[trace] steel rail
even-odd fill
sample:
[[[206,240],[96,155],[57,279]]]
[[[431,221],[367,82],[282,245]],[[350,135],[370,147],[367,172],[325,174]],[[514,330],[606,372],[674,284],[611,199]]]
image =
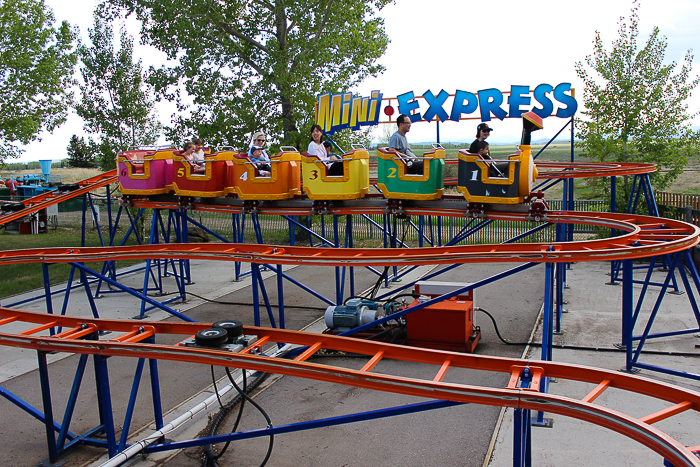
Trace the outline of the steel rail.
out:
[[[607,163],[603,162],[599,163],[553,162],[542,162],[536,162],[536,166],[539,172],[537,179],[572,178],[607,177],[615,176],[632,175],[651,173],[657,171],[657,164],[643,163],[625,163],[621,162]]]
[[[13,204],[20,204],[26,207],[22,210],[0,214],[0,225],[2,225],[16,220],[50,206],[68,200],[109,184],[118,182],[118,177],[115,169],[77,183],[80,187],[75,190],[61,194],[54,190],[36,196]]]
[[[414,348],[329,335],[246,326],[243,333],[257,336],[257,341],[241,353],[170,345],[144,344],[139,341],[155,334],[174,334],[187,336],[212,325],[199,323],[153,322],[118,320],[88,319],[0,308],[0,324],[32,323],[37,326],[17,334],[0,333],[0,344],[46,352],[56,351],[81,354],[183,361],[280,374],[394,393],[434,399],[544,411],[568,416],[613,430],[650,448],[677,466],[700,466],[700,459],[688,448],[652,425],[656,422],[686,411],[700,412],[700,393],[643,377],[571,364],[515,359]],[[373,364],[359,370],[328,366],[307,361],[320,348],[366,355],[377,360],[388,359],[435,365],[437,374],[432,381],[380,373]],[[594,403],[595,399],[608,388],[626,391],[632,395],[650,396],[673,404],[664,410],[639,418]],[[511,375],[506,388],[494,388],[444,381],[446,373],[457,368],[499,372]],[[539,381],[547,376],[594,384],[595,388],[581,399],[538,392]],[[264,346],[275,343],[293,344],[313,348],[293,360],[279,359],[252,353]],[[519,377],[526,367],[535,376],[530,388],[518,388]],[[108,340],[84,340],[77,337],[100,331],[113,331]],[[57,336],[35,336],[53,326],[61,326],[65,331]],[[125,333],[116,337],[115,332]]]
[[[584,224],[619,230],[624,234],[613,238],[568,242],[538,243],[518,243],[399,249],[384,248],[368,249],[308,247],[226,243],[206,244],[162,244],[113,247],[63,247],[0,251],[0,264],[35,263],[66,263],[126,259],[194,259],[236,261],[255,263],[333,266],[390,266],[492,262],[576,262],[630,259],[673,253],[690,248],[700,241],[700,227],[680,221],[633,214],[563,211],[548,214],[549,223]],[[526,213],[487,212],[487,218],[499,220],[526,221]],[[347,208],[343,211],[358,212],[356,208]]]

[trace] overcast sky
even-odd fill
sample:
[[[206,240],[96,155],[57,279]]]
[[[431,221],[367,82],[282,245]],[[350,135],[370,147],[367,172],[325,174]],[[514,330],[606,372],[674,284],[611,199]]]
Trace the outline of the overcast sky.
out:
[[[381,60],[387,71],[377,78],[369,79],[353,90],[365,96],[372,90],[381,90],[386,98],[410,91],[420,95],[429,90],[437,94],[443,89],[452,95],[457,89],[473,92],[491,87],[507,92],[511,85],[535,86],[545,83],[555,86],[560,83],[572,83],[580,104],[583,88],[576,76],[574,64],[592,53],[595,30],[600,31],[607,48],[616,37],[619,17],[629,17],[631,0],[589,0],[576,6],[559,0],[544,0],[534,3],[511,0],[476,2],[461,0],[399,0],[382,11],[391,43]],[[696,26],[700,14],[700,2],[696,0],[643,0],[640,9],[640,43],[644,43],[653,27],[657,25],[668,40],[666,60],[681,63],[688,48],[700,52],[700,30]],[[50,134],[42,134],[42,141],[29,144],[21,161],[66,158],[65,149],[72,134],[83,135],[81,119],[73,113],[66,124]],[[83,40],[87,41],[87,28],[92,26],[92,12],[97,0],[44,0],[54,11],[57,21],[66,20],[79,27]],[[478,120],[441,123],[440,130],[441,141],[472,141]],[[494,118],[490,123],[493,141],[519,141],[520,120],[508,119],[502,122]],[[409,142],[434,141],[436,137],[436,123],[419,122],[413,125],[408,136]],[[142,57],[145,66],[163,63],[163,54],[138,44],[134,55]],[[552,136],[565,125],[566,121],[552,117],[544,120],[545,129],[533,135],[533,139]],[[689,102],[691,114],[700,111],[700,88]],[[173,106],[161,105],[160,120],[168,125]],[[132,34],[137,34],[138,26],[134,20],[127,25]],[[700,65],[694,63],[693,76],[700,74]],[[694,125],[700,124],[700,118],[695,118]],[[428,109],[423,102],[421,110]]]

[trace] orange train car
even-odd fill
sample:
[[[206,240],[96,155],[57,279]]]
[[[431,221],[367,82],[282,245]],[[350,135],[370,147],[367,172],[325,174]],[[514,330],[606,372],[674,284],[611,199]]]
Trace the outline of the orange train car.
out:
[[[293,198],[296,194],[301,192],[301,155],[294,147],[282,147],[281,152],[271,158],[269,162],[270,168],[269,174],[262,174],[250,160],[247,153],[241,153],[236,155],[233,160],[233,169],[227,183],[228,192],[243,200],[273,200]]]

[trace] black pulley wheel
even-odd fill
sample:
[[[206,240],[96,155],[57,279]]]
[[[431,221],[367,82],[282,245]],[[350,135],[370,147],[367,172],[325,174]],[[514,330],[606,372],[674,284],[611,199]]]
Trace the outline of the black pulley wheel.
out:
[[[235,320],[225,320],[213,323],[213,328],[220,328],[226,330],[228,337],[228,342],[230,343],[243,334],[243,323],[239,321]]]
[[[209,329],[205,329],[198,331],[195,335],[195,343],[198,345],[213,347],[217,347],[227,343],[228,335],[225,329],[219,328],[213,328]]]
[[[63,192],[74,191],[80,188],[80,184],[59,184],[57,188],[59,192]]]
[[[0,207],[3,212],[14,212],[19,211],[25,208],[26,207],[22,204],[18,204],[13,203],[9,204],[5,204]]]

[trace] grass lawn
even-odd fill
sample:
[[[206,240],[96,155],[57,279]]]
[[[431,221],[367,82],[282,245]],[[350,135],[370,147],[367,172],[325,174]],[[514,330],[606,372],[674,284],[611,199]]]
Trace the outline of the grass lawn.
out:
[[[0,251],[7,250],[27,249],[47,247],[61,247],[80,246],[81,240],[80,230],[59,228],[55,231],[38,235],[26,235],[0,234]],[[0,299],[44,287],[42,264],[38,263],[29,264],[13,264],[0,266]],[[49,266],[49,276],[51,285],[67,281],[71,268],[70,264],[54,264]],[[86,233],[86,246],[100,246],[99,237],[95,231]],[[88,263],[88,267],[98,272],[102,270],[103,262]],[[130,261],[117,261],[117,268],[139,263],[138,259]],[[126,244],[136,244],[135,239]],[[76,270],[75,280],[79,277]]]

